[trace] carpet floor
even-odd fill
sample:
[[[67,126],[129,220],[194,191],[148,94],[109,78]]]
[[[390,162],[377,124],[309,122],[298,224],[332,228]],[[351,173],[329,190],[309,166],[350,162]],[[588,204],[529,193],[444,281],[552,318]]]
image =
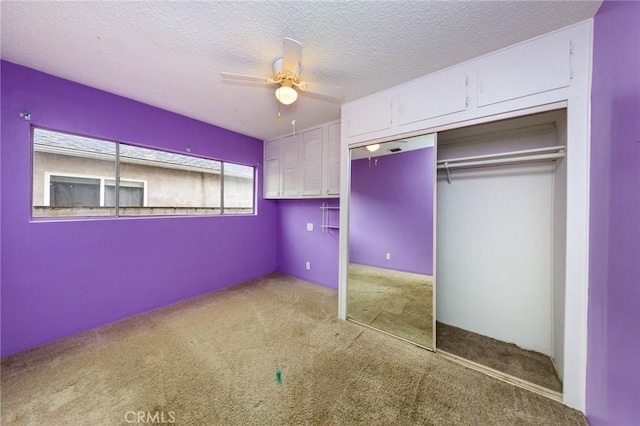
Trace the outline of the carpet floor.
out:
[[[350,263],[348,277],[348,317],[362,323],[403,338],[428,348],[433,348],[433,277]]]
[[[378,332],[336,318],[337,292],[276,273],[221,291],[208,294],[4,358],[1,363],[2,425],[129,425],[140,417],[181,425],[324,425],[377,424],[406,425],[425,424],[468,425],[587,425],[584,415],[559,403],[463,367],[436,354]]]
[[[437,348],[466,359],[557,392],[562,392],[562,384],[556,372],[551,359],[546,355],[530,350],[523,349],[514,344],[504,342],[439,322],[437,322],[436,340]]]

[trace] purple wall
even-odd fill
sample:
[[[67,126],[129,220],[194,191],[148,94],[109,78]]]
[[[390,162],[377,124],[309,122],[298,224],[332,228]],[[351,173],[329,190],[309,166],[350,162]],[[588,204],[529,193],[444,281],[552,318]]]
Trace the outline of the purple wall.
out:
[[[256,166],[262,159],[262,142],[258,140],[133,101],[3,61],[1,65],[1,177],[2,183],[1,210],[1,286],[2,356],[7,355],[123,318],[227,286],[274,271],[276,266],[276,204],[259,198],[257,216],[243,217],[134,218],[30,223],[30,125],[182,152],[188,144],[194,154]],[[24,120],[18,114],[27,109],[32,115],[31,123]]]
[[[321,228],[322,220],[322,211],[320,207],[324,201],[333,206],[339,206],[339,199],[317,199],[313,200],[278,200],[277,250],[277,270],[282,273],[336,289],[338,288],[338,264],[339,230],[333,229],[323,233]],[[339,210],[329,210],[331,225],[339,225]],[[307,231],[307,223],[313,223],[313,231]],[[311,270],[306,270],[305,265],[307,261],[311,262]]]
[[[590,225],[590,251],[587,372],[587,415],[591,425],[640,425],[640,419],[640,2],[606,2],[599,9],[595,18],[592,96]]]
[[[432,275],[433,270],[433,147],[378,157],[377,167],[372,160],[370,165],[368,159],[354,160],[351,165],[351,178],[349,254],[349,262],[402,271]],[[391,260],[386,260],[386,253],[391,253]]]

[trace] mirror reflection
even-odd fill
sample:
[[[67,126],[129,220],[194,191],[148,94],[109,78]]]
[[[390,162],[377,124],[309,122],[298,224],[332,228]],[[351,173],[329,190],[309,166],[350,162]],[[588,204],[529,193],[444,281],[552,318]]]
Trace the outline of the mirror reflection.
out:
[[[434,336],[433,295],[433,222],[435,161],[434,156],[435,135],[425,135],[406,139],[351,149],[351,176],[349,210],[349,260],[347,314],[350,319],[410,341],[426,348],[433,348]]]

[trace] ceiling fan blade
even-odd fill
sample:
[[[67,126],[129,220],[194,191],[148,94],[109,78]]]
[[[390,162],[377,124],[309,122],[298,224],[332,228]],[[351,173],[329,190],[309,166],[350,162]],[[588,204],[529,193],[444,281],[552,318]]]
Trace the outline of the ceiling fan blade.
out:
[[[285,71],[294,75],[298,75],[298,69],[302,56],[302,44],[297,41],[290,38],[284,38],[283,45],[282,67],[282,71]]]
[[[222,72],[219,74],[222,78],[252,82],[258,83],[271,84],[275,82],[275,81],[269,78],[241,74]]]
[[[342,88],[321,85],[316,83],[307,82],[303,81],[296,85],[302,91],[318,94],[324,96],[341,100],[344,96],[344,92]]]

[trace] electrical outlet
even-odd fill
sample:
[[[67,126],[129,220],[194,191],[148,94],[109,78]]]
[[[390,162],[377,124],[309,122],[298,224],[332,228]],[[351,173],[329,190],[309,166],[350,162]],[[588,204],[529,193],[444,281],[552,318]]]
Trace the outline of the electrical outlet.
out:
[[[310,262],[306,262],[306,270],[310,270],[311,268],[311,264]]]
[[[313,231],[313,223],[307,223],[307,231]]]
[[[391,259],[391,255],[390,253],[386,253],[386,260],[390,260]]]

